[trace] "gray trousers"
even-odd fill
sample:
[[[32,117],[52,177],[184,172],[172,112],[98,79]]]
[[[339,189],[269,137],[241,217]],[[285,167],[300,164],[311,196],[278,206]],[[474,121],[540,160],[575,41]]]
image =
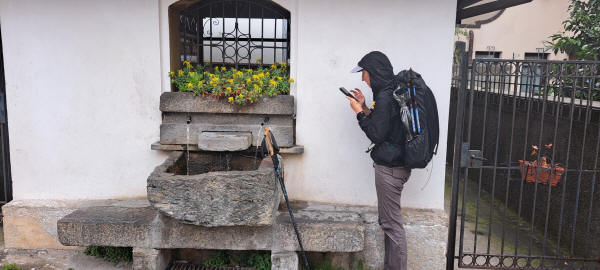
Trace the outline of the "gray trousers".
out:
[[[412,170],[401,167],[388,167],[374,164],[376,190],[378,201],[378,205],[379,223],[385,234],[385,249],[384,270],[407,270],[407,252],[406,237],[403,225],[401,213],[401,194],[404,185],[408,180]]]

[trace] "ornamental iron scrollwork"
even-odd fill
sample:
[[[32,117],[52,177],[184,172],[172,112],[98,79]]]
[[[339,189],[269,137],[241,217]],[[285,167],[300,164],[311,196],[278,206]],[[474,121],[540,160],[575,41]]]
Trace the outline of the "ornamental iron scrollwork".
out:
[[[193,64],[203,64],[211,67],[216,65],[220,66],[243,67],[251,68],[278,62],[288,62],[290,54],[290,12],[272,1],[264,0],[209,0],[196,2],[182,11],[179,16],[180,23],[181,61],[189,61]]]

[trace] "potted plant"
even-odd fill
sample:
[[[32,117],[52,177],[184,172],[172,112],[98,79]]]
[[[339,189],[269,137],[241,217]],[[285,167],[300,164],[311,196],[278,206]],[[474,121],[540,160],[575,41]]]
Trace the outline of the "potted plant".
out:
[[[162,123],[160,129],[160,145],[198,145],[201,136],[211,137],[234,133],[234,136],[242,136],[244,141],[250,141],[250,146],[258,146],[262,137],[261,128],[266,125],[271,129],[280,147],[294,147],[294,97],[288,94],[290,90],[290,85],[295,81],[288,75],[288,68],[286,63],[275,63],[265,67],[261,66],[255,69],[244,68],[240,69],[222,66],[211,67],[202,65],[193,66],[190,62],[184,60],[182,69],[168,73],[173,87],[173,92],[165,92],[161,94],[160,103],[160,109],[163,114]]]
[[[556,164],[552,164],[549,158],[541,153],[538,146],[532,144],[532,151],[530,155],[533,157],[534,161],[527,161],[519,160],[520,165],[521,169],[521,174],[524,180],[528,182],[535,183],[541,183],[546,185],[550,183],[552,186],[556,186],[559,182],[564,172],[564,168]],[[548,151],[552,148],[553,144],[544,145],[544,149]],[[540,161],[539,166],[537,160],[539,155],[543,155],[539,159]]]

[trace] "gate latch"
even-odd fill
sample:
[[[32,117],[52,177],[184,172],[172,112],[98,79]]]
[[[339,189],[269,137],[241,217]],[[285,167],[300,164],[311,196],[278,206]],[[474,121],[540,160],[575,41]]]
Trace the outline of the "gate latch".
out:
[[[483,160],[488,160],[484,158],[481,150],[470,150],[469,147],[470,147],[469,143],[463,143],[461,149],[461,154],[460,167],[467,168],[481,168],[483,164]]]

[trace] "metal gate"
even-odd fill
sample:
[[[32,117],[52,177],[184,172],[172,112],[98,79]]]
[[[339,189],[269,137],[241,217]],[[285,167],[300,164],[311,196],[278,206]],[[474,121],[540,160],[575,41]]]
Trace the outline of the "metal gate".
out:
[[[447,263],[447,269],[462,268],[495,269],[600,269],[600,191],[596,191],[599,182],[600,114],[600,61],[567,61],[475,59],[469,64],[463,43],[458,52],[457,79],[452,94],[451,115],[455,114],[452,166],[452,191]]]
[[[8,136],[6,101],[6,95],[4,71],[3,56],[3,52],[1,30],[0,31],[0,206],[3,205],[12,200],[12,183],[11,178]]]

